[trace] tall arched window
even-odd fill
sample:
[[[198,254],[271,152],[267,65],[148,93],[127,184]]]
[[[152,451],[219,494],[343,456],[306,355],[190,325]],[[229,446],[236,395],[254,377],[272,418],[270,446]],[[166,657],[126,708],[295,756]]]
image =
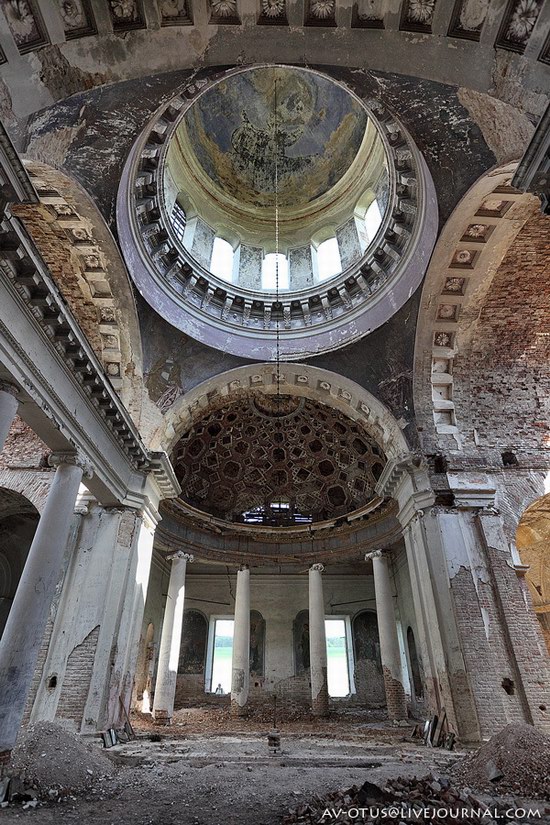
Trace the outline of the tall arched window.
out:
[[[319,280],[322,281],[332,277],[340,273],[342,269],[340,254],[337,239],[334,237],[326,240],[319,245],[317,249],[317,267]]]
[[[276,264],[278,259],[279,289],[289,289],[289,269],[287,257],[280,253],[269,253],[264,258],[262,264],[262,289],[269,290],[276,290]]]
[[[366,211],[364,222],[369,244],[373,240],[379,228],[382,221],[382,216],[377,199],[374,199]]]
[[[234,254],[233,249],[230,243],[219,237],[214,238],[210,267],[212,274],[226,281],[231,282],[233,274],[233,258]]]

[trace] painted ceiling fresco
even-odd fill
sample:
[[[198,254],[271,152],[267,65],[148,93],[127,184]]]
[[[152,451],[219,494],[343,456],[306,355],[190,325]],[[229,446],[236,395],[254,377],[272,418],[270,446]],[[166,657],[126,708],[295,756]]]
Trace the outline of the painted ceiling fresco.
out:
[[[325,77],[300,69],[280,67],[264,67],[233,75],[208,90],[190,108],[183,122],[181,140],[216,187],[224,193],[253,206],[270,207],[274,205],[275,181],[278,176],[280,206],[298,207],[307,205],[331,189],[348,170],[359,150],[367,125],[368,117],[362,105],[342,87]]]

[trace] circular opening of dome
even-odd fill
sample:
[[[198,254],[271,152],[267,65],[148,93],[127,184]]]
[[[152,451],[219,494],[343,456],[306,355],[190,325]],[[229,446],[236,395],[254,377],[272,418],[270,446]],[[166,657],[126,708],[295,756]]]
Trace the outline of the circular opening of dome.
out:
[[[272,65],[232,69],[221,73],[206,69],[158,111],[134,146],[123,173],[117,204],[118,233],[128,268],[141,295],[168,321],[197,340],[230,353],[259,360],[294,360],[339,348],[381,326],[406,302],[421,281],[437,235],[437,204],[433,184],[424,160],[404,127],[381,101],[360,99],[354,90],[323,73],[300,67]]]
[[[175,130],[167,149],[163,180],[164,210],[183,251],[213,276],[252,291],[275,291],[277,263],[280,289],[290,291],[300,290],[335,277],[361,259],[378,233],[388,206],[390,180],[384,141],[363,103],[342,86],[318,73],[292,67],[265,66],[233,74],[212,86],[193,102]]]

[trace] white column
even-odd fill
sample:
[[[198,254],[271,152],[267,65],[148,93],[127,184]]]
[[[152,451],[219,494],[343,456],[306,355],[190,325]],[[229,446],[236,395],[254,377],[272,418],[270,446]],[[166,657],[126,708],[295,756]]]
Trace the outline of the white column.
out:
[[[381,550],[366,554],[365,560],[372,560],[374,577],[376,604],[380,645],[380,651],[385,687],[388,715],[391,720],[407,719],[407,708],[405,695],[401,660],[395,615],[393,591],[390,577],[388,554]]]
[[[4,381],[0,381],[0,452],[2,451],[6,439],[18,410],[18,401],[17,397],[18,389],[13,385]]]
[[[183,619],[185,588],[185,580],[187,563],[193,561],[194,557],[179,550],[166,558],[172,562],[168,591],[161,636],[158,667],[153,708],[153,717],[155,722],[167,725],[171,724],[173,714]]]
[[[76,455],[65,453],[50,456],[51,465],[57,467],[52,485],[34,537],[0,644],[0,752],[11,750],[14,746],[22,718],[50,608],[60,573],[77,495],[83,475],[91,476],[89,465]]]
[[[327,716],[329,709],[329,704],[327,670],[327,658],[324,599],[323,592],[322,573],[325,567],[321,564],[313,564],[309,570],[309,622],[310,652],[310,675],[312,695],[312,713],[317,716]]]
[[[249,692],[250,670],[250,572],[247,566],[238,571],[235,603],[232,669],[231,711],[234,716],[244,715]]]

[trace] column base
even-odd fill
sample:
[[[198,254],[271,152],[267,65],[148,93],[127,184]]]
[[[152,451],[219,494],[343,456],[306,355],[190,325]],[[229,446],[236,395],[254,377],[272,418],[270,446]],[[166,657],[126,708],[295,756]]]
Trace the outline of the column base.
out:
[[[168,712],[163,710],[153,710],[153,719],[154,723],[158,725],[169,726],[172,724],[172,717],[168,715]]]
[[[232,717],[243,717],[247,715],[247,705],[241,705],[237,703],[234,699],[231,703],[230,713]]]
[[[407,705],[405,693],[403,685],[396,679],[392,675],[387,667],[383,667],[383,671],[387,708],[389,719],[394,722],[408,719]]]

